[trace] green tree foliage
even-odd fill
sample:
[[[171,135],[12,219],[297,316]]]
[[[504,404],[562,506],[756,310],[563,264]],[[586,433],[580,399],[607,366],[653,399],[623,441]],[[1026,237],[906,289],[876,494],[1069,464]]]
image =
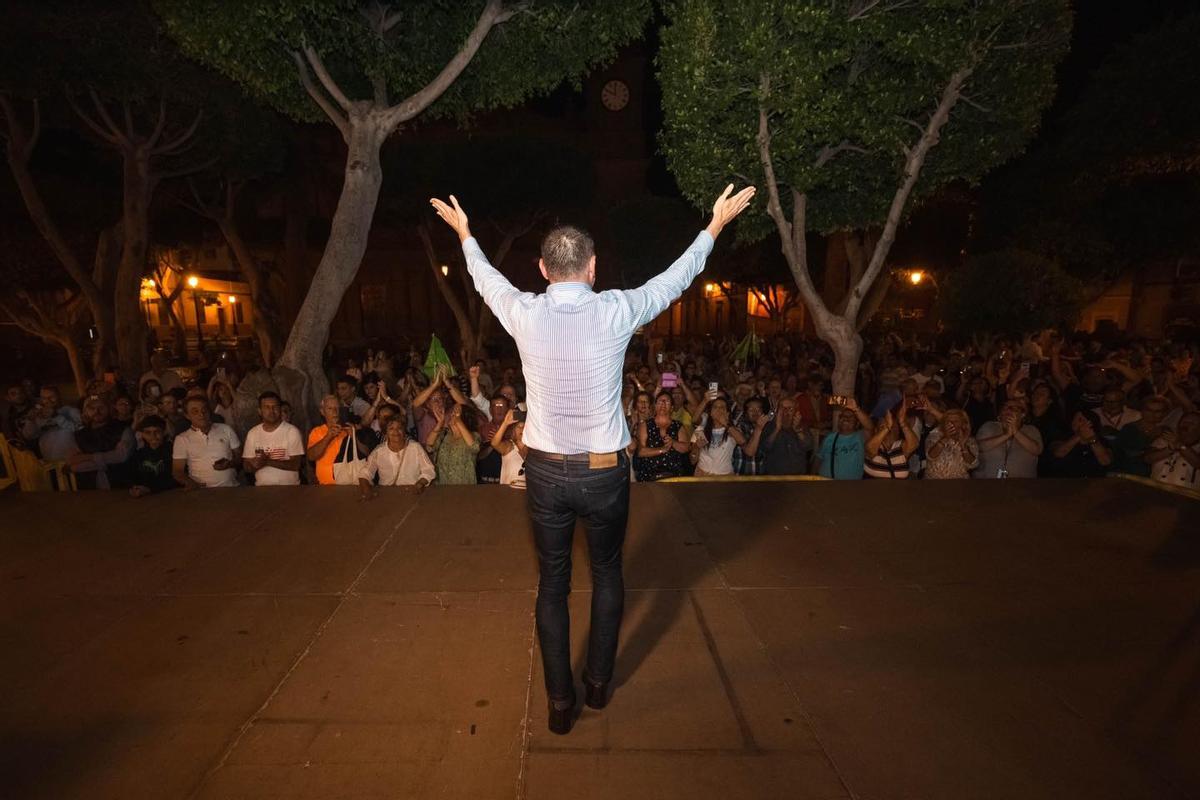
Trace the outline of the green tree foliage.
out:
[[[808,224],[812,230],[858,229],[883,223],[903,172],[905,152],[937,104],[938,96],[956,69],[975,66],[952,121],[924,166],[915,195],[927,194],[952,179],[974,180],[1023,149],[1054,92],[1053,70],[1069,34],[1069,15],[1062,0],[981,3],[970,0],[940,0],[926,3],[866,2],[786,2],[762,0],[733,4],[712,0],[679,0],[667,4],[668,18],[659,60],[666,118],[662,141],[672,170],[689,199],[701,206],[717,185],[741,175],[758,184],[764,179],[757,143],[760,105],[768,113],[772,153],[779,182],[808,196]],[[759,227],[741,226],[742,235],[764,234],[770,220],[759,214]]]
[[[861,340],[857,337],[858,311],[880,273],[897,228],[910,202],[956,180],[973,181],[1024,148],[1054,90],[1054,66],[1064,51],[1071,27],[1067,0],[939,0],[917,3],[882,0],[843,0],[839,2],[756,0],[735,4],[711,0],[674,0],[668,3],[658,67],[664,95],[665,126],[661,138],[670,166],[687,198],[700,205],[720,184],[739,178],[761,186],[767,212],[738,223],[741,238],[758,239],[774,226],[818,332],[839,354],[835,380],[841,392],[852,386]],[[875,227],[883,227],[868,266],[839,314],[825,308],[808,271],[804,232]]]
[[[971,257],[963,268],[945,277],[938,300],[938,309],[947,328],[956,334],[1024,334],[1054,326],[1068,327],[1074,323],[1084,303],[1083,284],[1053,262],[1040,255],[1020,250],[1000,250]]]
[[[327,385],[321,361],[332,319],[360,266],[383,179],[379,148],[401,126],[439,115],[462,119],[478,111],[512,106],[569,80],[578,81],[586,70],[613,57],[619,46],[639,36],[650,14],[650,0],[607,0],[603,3],[579,3],[566,0],[406,0],[397,3],[378,0],[153,0],[171,33],[189,53],[241,83],[257,98],[300,120],[317,120],[322,114],[339,129],[348,147],[346,175],[327,245],[280,359],[277,377],[297,408],[312,409]]]
[[[320,54],[330,74],[350,98],[373,98],[379,86],[396,102],[417,93],[430,83],[457,54],[486,7],[482,0],[407,0],[387,3],[347,0],[154,0],[170,31],[196,59],[212,65],[248,88],[255,96],[297,120],[316,121],[323,119],[298,80],[293,55],[307,45]],[[510,107],[554,88],[567,78],[576,81],[595,63],[613,58],[618,47],[640,35],[649,15],[649,0],[611,0],[595,3],[541,1],[510,4],[502,33],[489,37],[464,72],[432,103],[425,115],[465,117],[484,109]]]

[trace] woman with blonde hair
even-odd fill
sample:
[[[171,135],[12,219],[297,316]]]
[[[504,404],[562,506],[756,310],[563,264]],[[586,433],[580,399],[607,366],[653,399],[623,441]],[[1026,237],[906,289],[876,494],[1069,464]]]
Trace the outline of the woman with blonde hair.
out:
[[[971,470],[979,464],[979,449],[977,441],[971,434],[970,420],[966,412],[961,409],[949,409],[943,414],[939,426],[929,434],[926,445],[926,455],[925,478],[934,479],[968,478]]]

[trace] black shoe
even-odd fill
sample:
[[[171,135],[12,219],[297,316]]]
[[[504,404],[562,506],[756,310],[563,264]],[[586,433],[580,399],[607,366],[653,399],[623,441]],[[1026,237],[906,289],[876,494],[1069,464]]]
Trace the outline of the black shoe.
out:
[[[575,702],[573,697],[565,708],[556,708],[556,704],[554,700],[549,701],[548,713],[549,729],[552,733],[559,735],[564,735],[570,732],[573,725],[574,719]]]
[[[592,709],[602,709],[607,705],[608,699],[608,683],[603,683],[597,684],[592,682],[585,677],[583,682],[585,689],[585,704]]]

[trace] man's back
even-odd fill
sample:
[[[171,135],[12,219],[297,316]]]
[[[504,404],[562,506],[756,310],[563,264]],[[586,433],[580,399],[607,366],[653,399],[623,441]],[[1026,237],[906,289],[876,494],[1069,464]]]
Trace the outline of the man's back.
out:
[[[489,264],[473,238],[463,244],[468,266],[477,288],[502,325],[517,341],[526,382],[528,415],[524,438],[529,447],[549,452],[615,452],[630,443],[620,401],[622,370],[628,342],[637,328],[651,321],[681,294],[702,269],[713,244],[711,236],[703,231],[683,255],[669,268],[638,289],[596,292],[585,282],[554,282],[541,295],[518,291]]]

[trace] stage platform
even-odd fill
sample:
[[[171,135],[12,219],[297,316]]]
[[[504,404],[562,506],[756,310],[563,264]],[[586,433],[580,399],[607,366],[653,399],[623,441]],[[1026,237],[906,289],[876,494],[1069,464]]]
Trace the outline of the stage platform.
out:
[[[771,798],[1074,798],[1131,800],[1200,797],[1200,502],[1116,479],[1096,482],[731,483],[634,486],[626,560],[628,594],[614,698],[603,713],[586,709],[566,738],[549,734],[533,616],[536,569],[521,492],[499,487],[434,488],[417,498],[394,491],[360,504],[353,489],[285,488],[179,492],[135,502],[118,494],[0,495],[0,798],[127,799],[673,798],[737,800]],[[577,538],[572,630],[579,675],[589,599],[586,554]]]

